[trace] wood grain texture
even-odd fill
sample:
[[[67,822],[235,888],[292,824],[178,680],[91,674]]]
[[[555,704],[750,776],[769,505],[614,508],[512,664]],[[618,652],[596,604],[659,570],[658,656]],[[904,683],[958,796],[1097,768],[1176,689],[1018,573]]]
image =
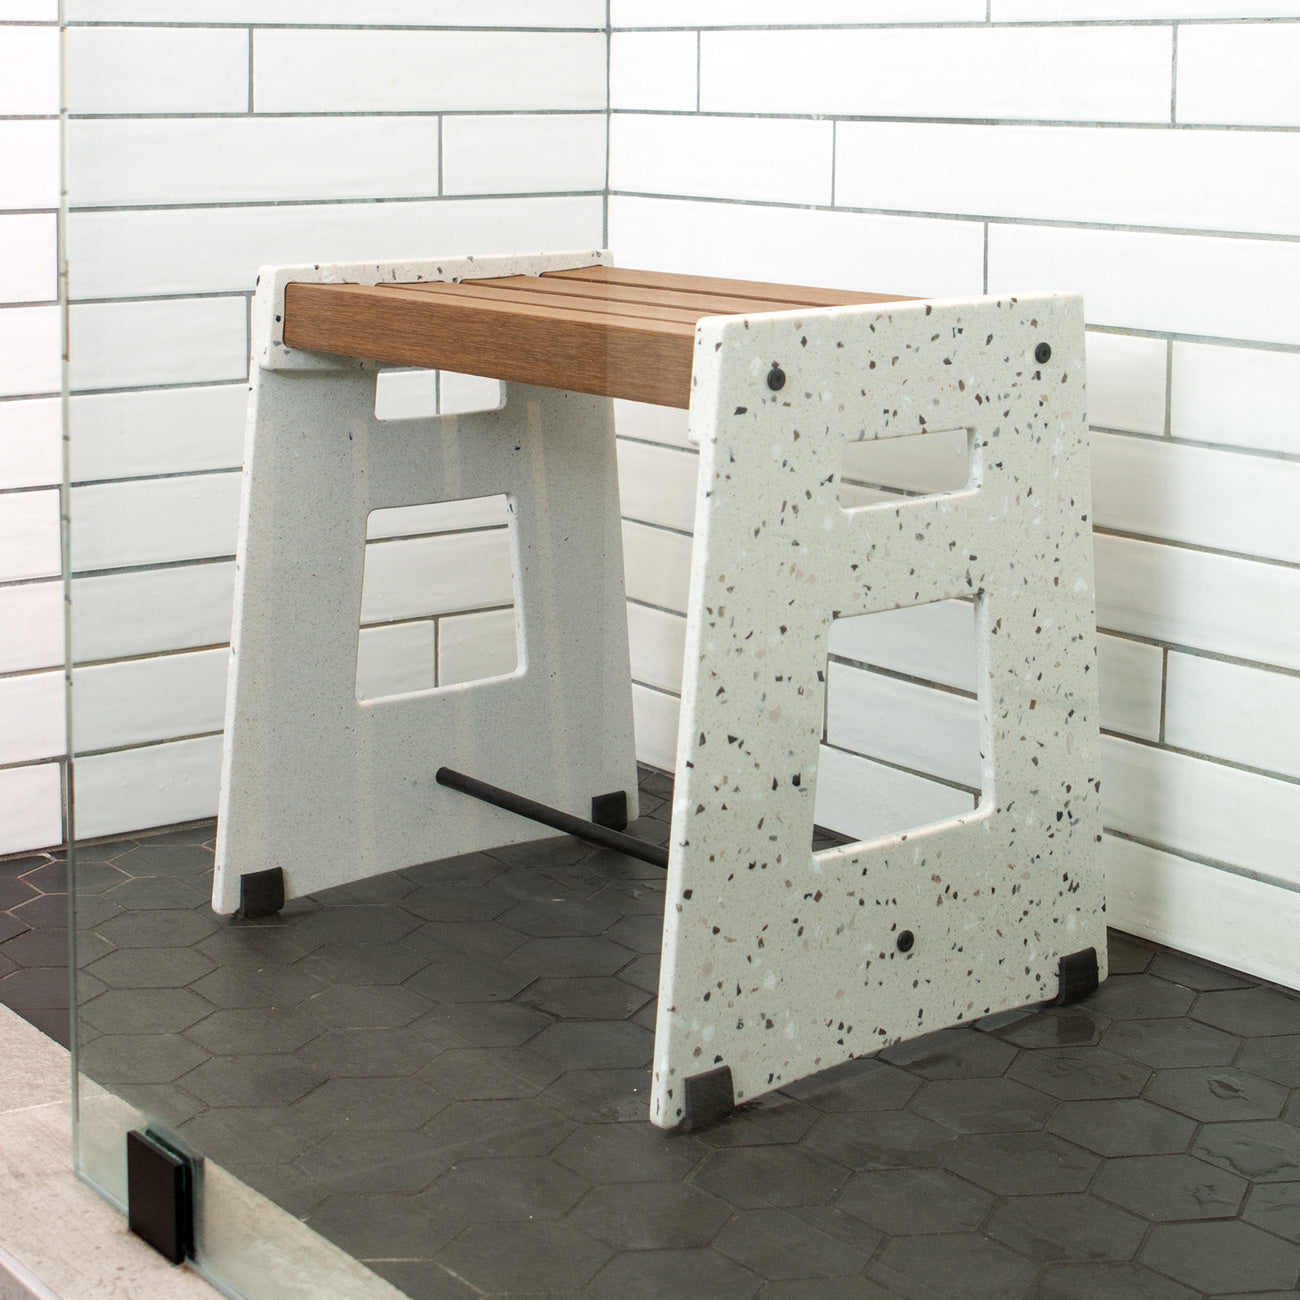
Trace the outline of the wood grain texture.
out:
[[[290,347],[426,368],[457,371],[486,377],[681,408],[689,407],[695,324],[702,317],[905,300],[894,296],[591,266],[577,270],[464,282],[432,282],[370,286],[296,283],[286,287],[284,342]]]

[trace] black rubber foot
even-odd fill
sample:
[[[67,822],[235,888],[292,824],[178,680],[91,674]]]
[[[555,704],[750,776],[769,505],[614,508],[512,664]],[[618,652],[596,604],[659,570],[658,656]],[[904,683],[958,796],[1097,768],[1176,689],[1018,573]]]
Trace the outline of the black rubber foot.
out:
[[[127,1133],[127,1191],[129,1228],[173,1264],[182,1263],[193,1251],[193,1226],[194,1166],[192,1160],[148,1131],[136,1130]]]
[[[627,795],[625,791],[620,790],[593,797],[591,801],[591,821],[596,824],[619,831],[625,830],[629,823]]]
[[[242,875],[240,879],[240,902],[237,915],[244,918],[257,918],[272,915],[282,910],[285,902],[285,891],[283,871],[277,867],[264,871]]]
[[[682,1132],[699,1131],[721,1120],[735,1108],[733,1080],[729,1066],[723,1066],[689,1077],[684,1081],[683,1114],[678,1130]]]
[[[1059,958],[1058,994],[1046,1004],[1052,1006],[1066,1005],[1079,1001],[1097,990],[1099,986],[1099,970],[1096,949],[1091,947]]]

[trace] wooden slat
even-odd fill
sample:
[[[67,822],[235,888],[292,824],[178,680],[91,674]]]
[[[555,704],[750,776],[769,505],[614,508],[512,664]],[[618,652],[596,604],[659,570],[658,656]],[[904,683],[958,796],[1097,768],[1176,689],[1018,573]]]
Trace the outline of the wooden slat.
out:
[[[584,280],[599,283],[649,287],[746,299],[759,298],[787,303],[793,306],[836,306],[914,300],[905,296],[707,277],[603,266],[545,273],[543,278]]]
[[[298,283],[286,287],[284,339],[287,346],[422,367],[451,370],[505,380],[678,407],[688,407],[694,342],[693,323],[613,316],[564,308],[545,308],[423,292],[390,285],[379,287]]]

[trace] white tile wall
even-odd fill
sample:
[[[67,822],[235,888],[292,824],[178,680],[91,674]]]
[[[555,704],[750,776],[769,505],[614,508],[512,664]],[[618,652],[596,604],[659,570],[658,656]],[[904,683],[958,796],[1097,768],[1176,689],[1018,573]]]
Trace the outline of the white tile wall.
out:
[[[62,581],[54,580],[0,586],[0,674],[60,665],[64,658],[63,601]]]
[[[60,571],[59,494],[56,489],[25,492],[0,493],[0,583],[58,575]]]
[[[471,195],[576,191],[603,191],[605,183],[605,153],[606,119],[603,113],[572,114],[556,113],[543,115],[452,115],[442,119],[442,192],[449,195]]]
[[[888,293],[950,295],[982,291],[983,234],[977,223],[721,203],[612,196],[610,200],[610,242],[624,265],[800,284],[836,286]]]
[[[1180,30],[1177,87],[1177,121],[1184,123],[1221,123],[1267,126],[1300,126],[1300,82],[1294,73],[1300,61],[1300,25],[1293,23],[1245,23],[1226,26],[1191,26]],[[1288,17],[1297,17],[1293,6]]]
[[[74,753],[82,754],[168,739],[177,735],[219,732],[223,727],[228,651],[224,648],[77,667],[73,669],[72,710]]]
[[[72,526],[70,540],[71,571],[78,573],[235,555],[241,475],[231,472],[150,479],[141,479],[74,487],[71,493]]]
[[[379,699],[433,688],[436,682],[435,627],[433,619],[415,622],[384,625],[361,629],[358,645],[356,693],[358,699]]]
[[[440,536],[379,542],[367,547],[361,617],[363,624],[418,617],[437,612],[468,611],[488,606],[509,604],[513,599],[508,530],[500,529]]]
[[[1175,438],[1300,455],[1300,426],[1295,397],[1300,390],[1300,353],[1174,341],[1173,350],[1171,426]]]
[[[1300,784],[1116,738],[1103,739],[1103,784],[1109,828],[1178,851],[1247,869],[1294,886],[1300,883],[1300,867],[1294,851],[1294,829],[1300,814]]]
[[[59,763],[44,764],[0,770],[0,855],[31,851],[59,843],[63,835],[61,809],[61,773]]]
[[[639,761],[670,772],[675,768],[677,735],[679,720],[679,700],[677,696],[663,693],[635,683],[632,690],[636,752]]]
[[[58,670],[0,678],[0,714],[8,718],[8,724],[0,733],[0,765],[14,765],[40,759],[59,758],[65,748],[64,673]]]
[[[519,668],[518,635],[515,610],[509,609],[466,614],[438,620],[438,686],[447,686],[509,674]]]
[[[0,116],[50,116],[59,113],[58,30],[51,26],[6,26],[4,41],[0,43]]]
[[[70,27],[67,36],[67,107],[72,114],[244,113],[249,106],[250,33],[247,29],[187,27]]]
[[[1168,668],[1165,739],[1171,745],[1300,779],[1300,677],[1172,651]]]
[[[624,32],[612,34],[610,44],[610,104],[615,109],[694,111],[697,106],[698,35],[694,32]]]
[[[80,268],[77,292],[96,297],[252,291],[258,266],[302,260],[345,261],[377,256],[423,258],[437,250],[458,249],[480,253],[542,248],[600,246],[602,202],[594,196],[448,200],[424,202],[309,204],[74,213],[69,224],[70,259]],[[73,365],[81,351],[74,336]],[[241,375],[247,358],[241,350]]]
[[[617,449],[623,513],[625,518],[686,531],[693,530],[698,458],[693,452],[650,446],[638,442],[622,441]]]
[[[26,120],[0,121],[0,158],[5,159],[5,166],[0,167],[0,209],[56,208],[59,200],[59,127],[56,121]]]
[[[247,395],[243,382],[217,386],[104,393],[73,397],[69,412],[70,466],[73,483],[240,467],[242,462]]]
[[[610,241],[624,264],[941,296],[1051,288],[1083,291],[1088,318],[1089,414],[1093,426],[1101,721],[1108,736],[1107,824],[1162,847],[1112,839],[1112,918],[1125,927],[1300,985],[1294,945],[1276,925],[1262,945],[1213,935],[1216,905],[1238,926],[1254,905],[1297,918],[1296,896],[1236,872],[1292,876],[1282,829],[1295,814],[1300,622],[1300,534],[1296,533],[1300,324],[1288,287],[1300,281],[1300,207],[1297,200],[1300,26],[1300,12],[1289,0],[992,0],[985,5],[820,2],[794,8],[765,1],[612,0]],[[919,685],[918,678],[969,691],[974,684],[967,609],[938,605],[835,626],[831,650],[886,673],[833,664],[830,729],[899,762],[957,774],[972,745],[973,702]],[[629,513],[659,527],[625,526],[629,587],[634,599],[677,613],[685,608],[689,485],[668,473],[668,451],[624,451]],[[669,756],[681,618],[638,606],[630,616],[641,743]],[[767,168],[753,165],[737,143],[748,131],[816,140],[829,124],[834,132],[833,199],[825,200],[820,152],[777,147]],[[685,419],[620,404],[620,432],[640,444],[683,447]],[[862,481],[937,491],[936,463],[853,466],[844,467]],[[862,767],[859,784],[877,800],[888,774]],[[1207,904],[1168,893],[1182,873]],[[823,781],[836,780],[835,763],[870,761],[841,755],[823,763]],[[844,811],[863,801],[842,782]]]
[[[61,320],[57,306],[37,306],[0,309],[0,357],[5,358],[0,374],[0,397],[57,393],[60,387]]]
[[[730,198],[797,204],[829,204],[832,188],[833,124],[828,121],[620,114],[610,120],[610,186],[624,192]]]
[[[57,483],[61,475],[61,421],[59,400],[52,397],[0,403],[0,489],[34,487]]]
[[[881,122],[842,122],[837,126],[836,201],[842,205],[882,209],[1210,230],[1300,233],[1300,192],[1275,180],[1300,168],[1300,135],[1151,129],[1099,130],[1095,128]],[[1006,167],[1007,158],[1033,159],[1032,167]]]
[[[73,122],[69,128],[69,187],[79,207],[198,204],[292,200],[311,187],[317,199],[418,197],[438,192],[439,118],[426,116],[262,118],[245,116],[208,118],[100,118]]]
[[[259,113],[537,110],[605,108],[605,38],[603,33],[378,31],[298,31],[258,28],[254,37],[254,106]]]
[[[704,32],[701,37],[701,109],[714,112],[941,118],[983,118],[1165,123],[1170,119],[1171,31],[1164,27],[1125,26],[1066,29],[1047,27]]]
[[[0,303],[19,303],[53,301],[57,294],[56,244],[57,218],[52,214],[20,214],[0,217],[0,247],[5,249],[5,260],[0,263]]]

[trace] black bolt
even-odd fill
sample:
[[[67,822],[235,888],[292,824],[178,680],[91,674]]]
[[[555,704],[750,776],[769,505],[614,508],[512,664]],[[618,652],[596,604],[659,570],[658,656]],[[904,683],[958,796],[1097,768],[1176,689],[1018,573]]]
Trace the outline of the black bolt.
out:
[[[784,387],[786,380],[785,372],[777,365],[774,363],[766,378],[769,388],[773,391],[779,391]]]
[[[1040,364],[1044,364],[1050,360],[1052,353],[1051,345],[1045,342],[1040,342],[1035,349],[1035,360]]]
[[[898,950],[903,953],[909,952],[915,946],[915,936],[913,932],[909,930],[904,930],[897,935],[896,945]]]

